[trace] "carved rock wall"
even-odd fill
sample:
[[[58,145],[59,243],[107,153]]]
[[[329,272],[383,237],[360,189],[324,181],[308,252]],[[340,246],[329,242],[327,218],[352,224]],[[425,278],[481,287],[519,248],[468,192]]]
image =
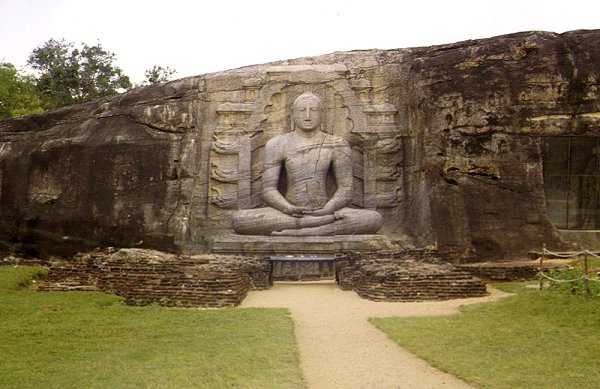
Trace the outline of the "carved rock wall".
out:
[[[261,206],[260,193],[263,146],[268,139],[290,128],[289,108],[294,98],[307,90],[319,94],[325,102],[324,129],[347,139],[353,150],[355,206],[378,210],[384,217],[383,235],[397,241],[409,236],[417,247],[436,246],[444,256],[460,262],[519,257],[545,243],[554,248],[565,248],[568,244],[548,219],[543,189],[542,138],[549,135],[598,135],[600,126],[600,31],[576,31],[563,34],[530,32],[435,47],[381,51],[358,51],[284,61],[183,79],[161,85],[136,89],[118,96],[35,115],[0,121],[0,249],[36,256],[66,255],[98,246],[141,247],[188,253],[209,252],[216,237],[231,234],[230,215],[237,209]]]

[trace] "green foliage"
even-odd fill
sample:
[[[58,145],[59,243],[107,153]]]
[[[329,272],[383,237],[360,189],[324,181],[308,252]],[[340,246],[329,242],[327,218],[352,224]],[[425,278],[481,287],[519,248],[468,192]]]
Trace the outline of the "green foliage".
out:
[[[492,303],[463,306],[460,314],[443,317],[399,318],[384,318],[370,319],[374,324],[402,346],[439,369],[453,374],[478,387],[498,389],[507,388],[587,388],[596,387],[600,381],[600,372],[597,367],[600,359],[600,338],[596,336],[600,323],[600,300],[545,290],[522,288],[518,294]],[[511,290],[518,289],[510,285]]]
[[[206,310],[167,308],[158,306],[132,307],[123,305],[121,297],[93,292],[38,292],[18,290],[18,285],[26,282],[40,269],[7,267],[0,267],[0,284],[7,288],[0,290],[0,324],[2,341],[0,347],[0,388],[220,388],[304,388],[295,340],[293,323],[288,311],[283,309],[240,309]]]
[[[10,63],[0,63],[0,119],[29,114],[88,101],[94,99],[114,95],[132,87],[130,80],[115,63],[116,55],[103,49],[100,43],[93,45],[83,44],[79,45],[61,40],[50,39],[42,45],[34,49],[28,58],[28,63],[37,75],[23,75]],[[152,85],[169,81],[177,70],[155,64],[153,67],[145,71],[145,81],[139,85]]]
[[[0,119],[23,115],[42,111],[42,102],[37,92],[35,85],[35,80],[30,76],[22,75],[11,63],[0,63]]]
[[[153,67],[145,71],[145,81],[140,85],[152,85],[161,83],[166,82],[171,80],[171,76],[178,72],[177,71],[168,67],[164,67],[159,65],[154,65]]]
[[[568,282],[550,281],[550,289],[565,293],[584,295],[586,294],[585,281],[582,279],[585,274],[582,268],[570,266],[568,267],[562,267],[551,269],[548,273],[549,276],[554,279],[563,281],[570,280],[578,280],[573,282]],[[591,296],[600,296],[600,278],[598,274],[591,272],[589,276],[591,280],[588,281]]]
[[[103,49],[99,42],[96,46],[90,46],[84,43],[78,49],[74,43],[51,39],[32,51],[28,63],[40,74],[37,80],[37,88],[43,97],[44,108],[50,109],[87,101],[96,98],[113,95],[132,86],[128,77],[114,63],[117,58],[114,54]]]

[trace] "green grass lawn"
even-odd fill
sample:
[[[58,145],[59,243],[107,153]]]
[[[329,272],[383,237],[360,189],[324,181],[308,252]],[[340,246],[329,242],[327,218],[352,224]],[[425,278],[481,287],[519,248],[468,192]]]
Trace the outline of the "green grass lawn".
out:
[[[219,388],[306,388],[301,373],[292,320],[286,309],[238,309],[204,310],[156,307],[126,307],[117,296],[92,292],[37,292],[23,289],[28,282],[40,274],[40,269],[33,267],[0,267],[0,388]]]
[[[399,318],[382,318],[370,319],[374,324],[402,346],[437,367],[479,387],[498,389],[553,388],[600,388],[600,300],[554,292],[527,289],[522,284],[507,284],[503,288],[518,294],[492,303],[463,306],[460,314],[443,317]]]

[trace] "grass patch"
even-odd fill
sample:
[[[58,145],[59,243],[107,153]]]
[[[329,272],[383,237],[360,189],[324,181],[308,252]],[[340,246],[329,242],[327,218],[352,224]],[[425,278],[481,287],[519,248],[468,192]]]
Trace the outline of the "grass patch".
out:
[[[592,269],[596,270],[600,270],[600,258],[597,258],[590,255],[588,255],[588,267],[591,271]],[[584,268],[584,257],[582,256],[577,256],[579,257],[573,259],[568,263],[572,266],[575,266],[582,269]]]
[[[41,272],[39,268],[23,267],[0,267],[0,388],[36,387],[57,388],[107,388],[111,387],[150,388],[304,388],[292,321],[288,311],[283,309],[243,309],[201,310],[157,307],[126,307],[117,296],[92,292],[37,292],[30,290],[22,290],[22,286]]]
[[[600,339],[597,335],[600,327],[600,300],[548,291],[531,290],[512,282],[502,288],[518,294],[492,303],[463,306],[460,314],[446,317],[398,318],[378,318],[369,320],[403,347],[438,368],[461,378],[482,388],[586,388],[597,387],[600,380]]]
[[[527,281],[525,282],[508,282],[496,283],[492,284],[493,287],[502,291],[510,293],[518,293],[522,292],[526,290],[532,286],[539,287],[539,281]]]
[[[44,278],[46,271],[42,268],[31,266],[20,266],[4,267],[0,266],[0,293],[6,291],[13,291],[23,289]]]

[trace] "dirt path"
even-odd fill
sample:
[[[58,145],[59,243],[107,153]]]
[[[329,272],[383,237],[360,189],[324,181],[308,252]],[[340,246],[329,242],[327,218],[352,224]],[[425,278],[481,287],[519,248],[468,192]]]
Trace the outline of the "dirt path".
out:
[[[493,300],[508,294],[493,289],[488,297],[435,302],[409,303],[379,303],[361,299],[354,292],[341,290],[332,282],[308,282],[304,283],[276,283],[269,291],[251,292],[243,302],[242,307],[285,307],[290,309],[294,322],[300,352],[301,366],[310,389],[369,389],[473,388],[457,378],[437,370],[400,347],[366,321],[369,317],[442,315],[455,313],[461,305]]]

